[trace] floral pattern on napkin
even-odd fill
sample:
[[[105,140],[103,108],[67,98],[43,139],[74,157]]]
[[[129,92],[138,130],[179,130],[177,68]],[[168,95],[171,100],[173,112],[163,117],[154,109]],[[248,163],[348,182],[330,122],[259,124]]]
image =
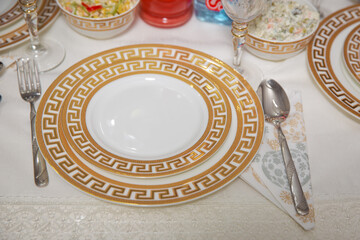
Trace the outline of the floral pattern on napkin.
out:
[[[315,221],[314,206],[312,197],[312,193],[309,158],[307,152],[306,137],[305,126],[303,116],[301,96],[300,92],[295,91],[288,94],[291,105],[291,110],[288,119],[280,125],[286,137],[291,154],[294,161],[301,184],[311,212],[305,216],[301,216],[297,214],[294,208],[280,148],[277,131],[272,124],[265,122],[265,128],[263,140],[258,152],[250,165],[247,169],[241,176],[242,179],[261,193],[280,208],[287,213],[306,230],[312,229],[315,225]]]

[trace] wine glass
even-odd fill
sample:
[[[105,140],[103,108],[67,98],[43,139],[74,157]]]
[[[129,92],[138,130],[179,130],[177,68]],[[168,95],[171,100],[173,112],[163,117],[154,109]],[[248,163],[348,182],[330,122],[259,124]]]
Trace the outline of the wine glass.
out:
[[[245,43],[245,39],[247,32],[247,26],[250,21],[254,19],[261,14],[267,5],[267,0],[220,0],[226,13],[233,21],[232,26],[233,43],[234,51],[234,55],[233,64],[238,71],[243,75],[245,79],[250,80],[255,78],[259,78],[256,72],[262,72],[258,69],[253,69],[257,66],[248,66],[248,63],[244,64],[241,64],[241,60],[243,49]]]
[[[37,4],[37,0],[18,0],[19,5],[21,10],[24,14],[24,18],[28,27],[29,34],[30,38],[30,46],[26,48],[25,53],[28,57],[34,58],[37,62],[40,73],[41,72],[47,71],[52,69],[59,65],[63,60],[65,56],[65,49],[61,44],[56,41],[49,39],[45,39],[47,40],[41,43],[38,34],[38,25]]]

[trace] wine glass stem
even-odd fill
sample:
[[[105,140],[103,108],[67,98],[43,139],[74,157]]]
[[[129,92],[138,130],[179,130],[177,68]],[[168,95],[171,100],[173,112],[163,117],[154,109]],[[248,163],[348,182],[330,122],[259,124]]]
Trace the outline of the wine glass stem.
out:
[[[242,53],[245,42],[245,37],[247,33],[247,23],[239,23],[235,21],[233,21],[232,26],[233,41],[234,53],[234,58],[233,63],[235,67],[240,67]]]
[[[30,38],[30,47],[36,57],[38,55],[43,51],[44,51],[44,47],[41,45],[38,34],[38,18],[37,13],[38,12],[34,11],[29,13],[24,13],[24,17],[27,24]]]

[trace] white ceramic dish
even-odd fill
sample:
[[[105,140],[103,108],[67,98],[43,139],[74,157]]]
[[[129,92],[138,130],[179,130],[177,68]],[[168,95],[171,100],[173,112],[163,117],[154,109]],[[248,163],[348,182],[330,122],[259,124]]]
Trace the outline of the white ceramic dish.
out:
[[[264,118],[260,103],[255,92],[237,71],[215,58],[195,50],[175,46],[150,44],[128,46],[109,50],[89,57],[72,66],[57,78],[44,94],[39,105],[36,122],[36,131],[40,149],[50,165],[54,168],[59,175],[74,186],[87,193],[105,200],[117,203],[139,206],[161,206],[182,203],[202,197],[214,192],[234,180],[250,163],[259,148],[263,134],[264,126]],[[63,108],[65,100],[72,88],[84,78],[93,76],[96,72],[114,65],[113,71],[129,71],[146,69],[138,60],[149,60],[153,70],[171,69],[186,76],[191,76],[195,79],[202,79],[201,84],[205,91],[211,89],[207,82],[215,82],[227,95],[231,104],[232,116],[230,131],[221,148],[205,162],[187,171],[178,174],[160,178],[131,178],[112,173],[99,168],[81,158],[71,147],[64,136],[63,127],[60,123],[60,112]],[[159,60],[160,65],[153,65],[153,59]]]
[[[117,15],[113,17],[103,18],[91,18],[81,17],[73,14],[68,11],[61,5],[60,0],[56,0],[56,1],[68,24],[77,32],[83,35],[91,38],[100,39],[106,39],[114,37],[122,33],[131,25],[135,18],[136,14],[136,9],[140,1],[141,0],[133,0],[134,2],[133,7],[127,11],[121,14]]]
[[[294,56],[298,54],[304,50],[311,40],[315,33],[317,27],[315,27],[313,31],[306,36],[300,39],[292,41],[278,41],[270,40],[258,37],[253,35],[249,32],[246,37],[246,49],[253,54],[261,58],[274,61],[278,61],[286,59]],[[307,5],[315,11],[317,11],[313,4],[306,0],[295,0],[301,3]]]

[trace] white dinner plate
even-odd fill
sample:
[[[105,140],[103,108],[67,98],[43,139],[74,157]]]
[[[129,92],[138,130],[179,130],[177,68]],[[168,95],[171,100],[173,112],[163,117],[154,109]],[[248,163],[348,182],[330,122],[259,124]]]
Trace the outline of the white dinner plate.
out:
[[[82,78],[72,89],[65,101],[61,116],[65,136],[72,147],[82,158],[99,167],[120,174],[139,177],[158,177],[178,173],[194,167],[208,159],[217,151],[224,141],[230,128],[231,120],[231,110],[227,95],[211,81],[201,76],[190,68],[182,64],[167,60],[157,59],[133,60],[131,59],[109,65],[106,69],[99,68],[90,76]],[[144,67],[128,71],[128,65],[138,64]]]
[[[38,108],[36,122],[36,132],[40,149],[46,159],[59,175],[74,186],[87,193],[105,200],[117,203],[141,206],[161,206],[182,203],[202,197],[214,192],[234,180],[248,166],[258,150],[262,139],[264,127],[264,118],[259,100],[255,92],[237,71],[215,58],[204,53],[183,47],[153,44],[127,46],[108,50],[89,57],[77,63],[68,69],[57,78],[43,95]],[[195,167],[183,172],[159,178],[149,178],[129,177],[111,172],[98,167],[84,159],[72,148],[65,137],[63,120],[60,112],[65,110],[64,106],[71,89],[84,79],[96,75],[101,78],[113,73],[107,71],[112,65],[114,71],[130,73],[150,68],[154,70],[165,70],[186,76],[190,74],[201,82],[203,87],[210,90],[211,86],[205,82],[211,82],[224,91],[231,104],[231,124],[229,132],[222,146],[208,159]],[[154,61],[159,64],[154,66]],[[145,68],[144,64],[150,65]]]
[[[21,18],[22,14],[18,6],[17,1],[13,0],[2,0],[0,6],[0,29],[9,25],[13,23],[20,18]]]
[[[352,30],[360,24],[360,5],[354,5],[338,11],[323,19],[312,41],[308,47],[307,55],[308,57],[308,62],[311,73],[323,92],[339,107],[357,119],[360,119],[360,88],[357,82],[347,69],[344,62],[343,49],[345,40]]]
[[[29,35],[27,26],[24,19],[20,19],[22,20],[16,21],[12,25],[8,25],[0,29],[0,51],[5,50],[11,47],[13,47],[29,39]],[[41,0],[37,7],[38,17],[38,29],[40,32],[46,28],[55,19],[59,12],[59,9],[55,0]]]

